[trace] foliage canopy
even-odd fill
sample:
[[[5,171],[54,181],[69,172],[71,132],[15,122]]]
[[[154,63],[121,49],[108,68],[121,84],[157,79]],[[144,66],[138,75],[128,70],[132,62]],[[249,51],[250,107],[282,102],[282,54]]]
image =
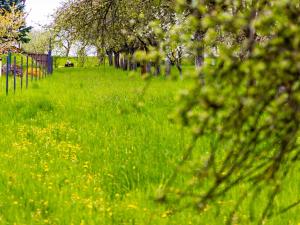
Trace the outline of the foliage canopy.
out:
[[[29,42],[28,33],[30,32],[31,28],[31,27],[26,26],[25,19],[25,11],[24,13],[25,7],[25,0],[1,0],[0,3],[1,14],[5,14],[8,15],[7,12],[11,13],[12,15],[16,17],[18,16],[20,18],[16,18],[16,21],[13,28],[11,29],[13,30],[17,29],[18,33],[18,35],[14,37],[15,41],[24,43],[28,43]],[[23,20],[22,24],[19,20]],[[14,23],[15,19],[14,21],[10,22]]]
[[[246,204],[250,210],[250,219],[262,223],[269,216],[273,214],[273,204],[282,187],[287,176],[291,169],[295,167],[299,159],[300,85],[299,76],[300,66],[299,62],[300,52],[299,36],[300,8],[299,2],[295,0],[287,1],[266,1],[254,0],[233,2],[229,1],[201,1],[180,1],[180,8],[191,12],[188,19],[188,24],[194,32],[200,32],[204,35],[201,44],[213,62],[205,64],[194,78],[194,87],[181,94],[175,119],[191,129],[194,137],[174,175],[166,186],[165,191],[160,197],[161,200],[176,199],[185,206],[194,205],[202,212],[210,204],[217,204],[217,201],[227,196],[236,186],[240,187],[239,199],[233,207],[227,222],[231,223],[236,212]],[[214,140],[205,156],[197,154],[196,141],[203,136],[212,136]],[[261,200],[260,193],[269,194],[264,202],[265,208],[263,212],[256,212],[254,206]],[[185,185],[178,188],[174,182],[181,173],[185,174]],[[217,48],[217,55],[212,52],[213,48]],[[194,49],[198,47],[199,43],[194,43]],[[295,202],[290,206],[295,206],[300,202]],[[276,213],[285,211],[284,207]]]

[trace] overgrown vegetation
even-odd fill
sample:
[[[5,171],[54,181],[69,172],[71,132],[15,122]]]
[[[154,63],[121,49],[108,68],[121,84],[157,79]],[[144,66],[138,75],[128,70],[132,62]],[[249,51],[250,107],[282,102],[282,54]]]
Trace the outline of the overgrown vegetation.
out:
[[[71,46],[77,44],[77,66],[84,67],[87,59],[87,48],[92,46],[97,49],[98,64],[103,64],[107,56],[109,65],[128,72],[119,71],[119,76],[103,77],[88,76],[78,78],[78,69],[68,70],[75,76],[61,81],[65,88],[59,99],[55,97],[38,102],[36,107],[25,109],[25,119],[30,117],[30,124],[36,116],[41,116],[39,123],[42,129],[25,135],[24,142],[37,153],[29,156],[40,163],[40,177],[47,178],[52,161],[68,160],[66,178],[61,180],[62,173],[56,173],[59,180],[56,195],[62,186],[69,185],[70,173],[75,186],[90,181],[81,193],[85,195],[93,190],[93,201],[83,198],[92,214],[102,207],[97,194],[101,193],[108,202],[116,205],[115,198],[127,203],[127,194],[134,193],[142,199],[141,204],[146,204],[145,192],[159,186],[155,200],[165,204],[152,206],[149,217],[136,216],[127,212],[114,218],[111,206],[105,207],[103,216],[112,224],[127,223],[139,224],[150,218],[150,223],[164,223],[152,214],[165,208],[164,217],[172,216],[166,223],[177,223],[189,221],[196,223],[257,224],[296,223],[297,215],[286,217],[283,213],[291,213],[300,205],[300,200],[290,195],[290,189],[298,193],[298,183],[295,174],[298,169],[299,152],[300,92],[299,40],[300,5],[298,0],[281,1],[275,0],[196,0],[130,1],[96,0],[74,0],[64,2],[56,12],[51,30],[68,58]],[[75,116],[65,115],[70,133],[61,133],[48,125],[47,113],[54,115],[56,107]],[[195,69],[187,76],[182,76],[182,63],[184,58],[195,58]],[[172,65],[176,66],[180,76],[193,78],[173,83],[168,78]],[[106,137],[113,144],[108,153],[96,152],[103,148],[108,149],[100,137]],[[177,86],[185,86],[176,103],[171,100]],[[36,159],[39,148],[49,148],[52,154]],[[84,86],[90,83],[94,87],[100,79],[105,85],[93,90]],[[35,133],[45,134],[46,139],[41,138],[43,146],[39,146],[39,138],[32,139]],[[173,107],[175,111],[171,117],[173,126],[166,119],[167,112]],[[123,127],[116,130],[113,119],[122,120]],[[112,73],[112,67],[102,67],[100,74]],[[91,168],[87,175],[75,170],[79,164],[84,172]],[[57,177],[51,179],[50,184],[41,179],[52,189]],[[54,163],[51,170],[58,172],[60,164]],[[74,191],[74,186],[67,186],[66,193]],[[77,204],[82,197],[70,199]],[[139,70],[144,77],[134,77]],[[92,218],[85,211],[78,214]],[[120,166],[111,166],[112,162],[120,162]],[[142,124],[140,118],[147,118],[147,123]],[[106,167],[102,167],[101,162],[109,168],[105,178]],[[139,209],[135,203],[128,208]],[[123,80],[125,74],[134,76]],[[174,136],[165,144],[169,134]],[[108,106],[107,111],[103,111],[102,105]],[[141,78],[146,79],[146,84],[142,85]],[[124,149],[119,159],[119,149]],[[41,215],[45,215],[50,211],[46,209]],[[139,168],[131,162],[139,162]],[[79,217],[76,223],[86,219]],[[131,87],[140,87],[135,92]],[[89,160],[81,161],[90,155]],[[55,99],[59,106],[53,105]],[[132,170],[129,174],[127,164]],[[74,214],[69,210],[67,216]],[[64,98],[71,98],[64,103]],[[81,152],[83,143],[85,150]],[[164,71],[165,76],[159,76]]]
[[[182,132],[180,127],[173,124],[165,119],[177,104],[173,97],[179,90],[192,85],[190,81],[174,81],[155,78],[144,98],[144,105],[135,106],[139,98],[136,94],[145,83],[138,74],[128,77],[127,73],[113,69],[103,68],[73,69],[59,69],[53,76],[31,85],[29,89],[6,98],[1,91],[0,102],[0,133],[3,138],[0,139],[0,191],[0,206],[1,212],[0,223],[5,224],[154,224],[223,224],[230,209],[239,196],[245,185],[238,185],[225,199],[215,202],[221,210],[217,217],[215,207],[207,207],[202,217],[195,216],[194,208],[176,211],[174,207],[159,204],[154,201],[155,190],[169,178],[181,155],[184,147],[190,140],[188,133]],[[299,189],[292,188],[298,185],[298,166],[287,176],[287,183],[275,203],[277,208],[295,200],[295,196],[299,195]],[[265,224],[297,224],[300,218],[296,208],[287,213],[266,220]],[[197,141],[198,156],[207,155],[207,149],[216,140],[213,134]],[[237,224],[247,224],[247,211],[241,210],[235,217]],[[178,187],[184,184],[184,176],[179,176],[183,179],[177,180]],[[263,204],[255,204],[256,211],[262,211]],[[218,157],[222,157],[227,153],[223,150]],[[262,189],[262,194],[267,192]]]

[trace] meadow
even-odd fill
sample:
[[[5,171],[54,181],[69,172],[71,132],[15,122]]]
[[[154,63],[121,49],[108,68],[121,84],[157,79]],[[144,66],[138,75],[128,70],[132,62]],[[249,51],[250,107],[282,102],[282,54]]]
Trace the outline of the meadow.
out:
[[[97,225],[106,224],[223,224],[225,214],[221,213],[218,217],[208,211],[204,216],[198,216],[197,211],[189,209],[173,214],[170,206],[155,202],[154,197],[157,189],[171,174],[182,155],[183,150],[189,139],[188,132],[184,132],[179,126],[170,122],[168,116],[176,106],[175,96],[182,89],[191,85],[189,80],[170,80],[160,77],[153,79],[145,95],[139,95],[146,82],[137,74],[133,74],[107,67],[95,67],[91,68],[58,68],[53,75],[39,81],[30,82],[29,89],[5,96],[4,88],[4,79],[1,80],[0,101],[0,224],[34,224],[80,225],[89,224]],[[290,176],[282,196],[276,200],[276,204],[281,205],[296,201],[300,193],[296,188],[300,183],[296,180],[299,169],[295,169]],[[297,224],[300,220],[297,209],[293,209],[289,212],[265,222],[265,224]],[[232,198],[219,204],[226,213],[226,204],[231,204],[242,187],[238,187],[232,194]],[[198,143],[198,151],[204,154],[210,138],[206,138]],[[241,218],[237,224],[245,224]],[[247,217],[245,211],[240,217]]]

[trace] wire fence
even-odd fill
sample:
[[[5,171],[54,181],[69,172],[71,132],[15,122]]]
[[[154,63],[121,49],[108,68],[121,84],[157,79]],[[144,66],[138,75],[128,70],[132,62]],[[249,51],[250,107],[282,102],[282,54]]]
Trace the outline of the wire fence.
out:
[[[35,54],[31,53],[21,54],[15,54],[9,53],[5,55],[0,56],[0,78],[1,86],[0,93],[6,92],[4,93],[7,95],[11,92],[16,93],[17,90],[27,89],[31,82],[40,80],[45,78],[53,73],[53,58],[50,52],[47,54]]]

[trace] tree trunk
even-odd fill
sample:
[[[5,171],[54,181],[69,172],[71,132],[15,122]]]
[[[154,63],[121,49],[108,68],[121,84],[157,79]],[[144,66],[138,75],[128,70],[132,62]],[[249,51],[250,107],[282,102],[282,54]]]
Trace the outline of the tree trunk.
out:
[[[134,51],[130,51],[130,54],[128,56],[128,68],[130,71],[135,70],[136,70],[136,63],[134,59]]]
[[[70,52],[70,48],[68,48],[70,47],[66,48],[65,58],[66,56],[68,59]]]
[[[182,54],[178,55],[178,59],[176,61],[176,66],[179,72],[180,77],[182,80],[182,74],[183,76],[182,71],[182,55],[180,55]]]
[[[146,63],[146,72],[147,74],[151,74],[151,66],[152,66],[151,62],[147,62],[149,63]]]
[[[141,75],[143,75],[147,73],[147,63],[143,62],[141,65]]]
[[[131,62],[132,66],[132,70],[136,71],[137,69],[137,63],[133,58]]]
[[[123,56],[121,53],[119,56],[120,67],[122,70],[124,65],[123,64]]]
[[[128,70],[128,55],[126,55],[124,59],[124,68],[122,69],[127,70]]]
[[[169,59],[170,58],[166,58],[165,67],[165,76],[169,76],[171,72],[171,63]]]
[[[105,56],[105,55],[102,50],[102,49],[97,48],[97,52],[98,64],[99,66],[103,64]]]
[[[109,65],[109,66],[113,66],[113,52],[109,50],[110,51],[106,51],[107,55],[108,55]]]
[[[180,78],[182,78],[182,68],[181,64],[178,63],[176,66],[179,72]]]
[[[120,68],[120,53],[118,52],[114,52],[114,60],[115,68]]]
[[[134,70],[133,65],[133,61],[131,55],[128,60],[128,70],[130,71]]]
[[[128,68],[128,54],[124,54],[123,56],[122,54],[122,61],[121,59],[122,64],[122,68],[125,72]]]
[[[161,74],[161,66],[159,62],[155,65],[155,75],[158,76]]]
[[[154,75],[157,76],[161,74],[161,68],[160,61],[161,60],[157,59],[154,64]]]
[[[202,42],[203,42],[204,33],[200,31],[197,31],[195,34],[195,41],[197,46],[196,50],[195,59],[195,66],[198,70],[203,65],[204,61],[204,47]]]
[[[195,66],[197,69],[201,68],[204,62],[203,50],[204,49],[201,48],[197,49],[197,53],[195,57]]]

